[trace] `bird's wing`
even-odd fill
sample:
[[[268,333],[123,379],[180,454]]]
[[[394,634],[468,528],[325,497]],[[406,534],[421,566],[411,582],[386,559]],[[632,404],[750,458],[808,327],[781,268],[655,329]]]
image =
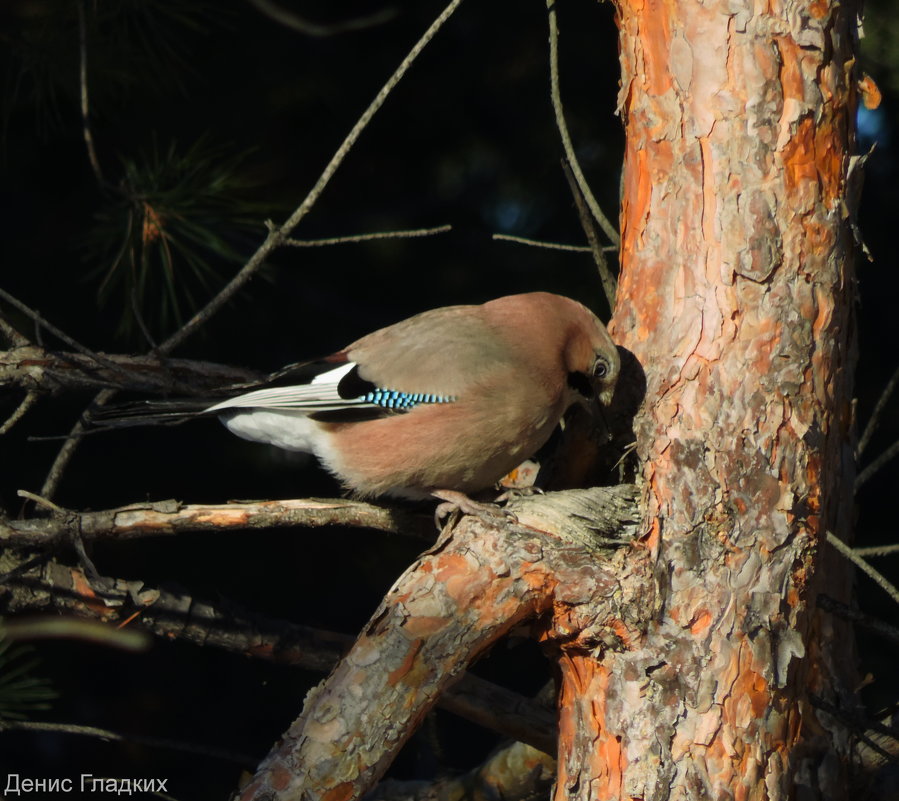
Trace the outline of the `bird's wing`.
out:
[[[323,363],[326,367],[304,383],[292,383],[298,372],[309,373],[311,364],[295,365],[283,369],[272,376],[269,385],[233,396],[208,407],[204,411],[210,413],[231,409],[246,408],[310,410],[328,410],[358,405],[365,402],[361,394],[350,395],[345,391],[341,393],[341,381],[357,366],[352,362],[344,361],[336,365]]]
[[[272,375],[266,385],[216,403],[205,410],[212,413],[229,409],[254,408],[307,411],[315,414],[347,410],[376,409],[403,411],[422,403],[451,402],[470,386],[509,361],[509,350],[484,321],[477,306],[455,306],[426,312],[370,334],[324,360],[289,366]]]
[[[373,418],[396,412],[407,411],[420,404],[452,401],[453,397],[424,392],[404,392],[388,386],[380,386],[361,377],[359,365],[347,358],[346,352],[340,352],[320,362],[293,366],[283,369],[272,376],[272,386],[266,386],[228,398],[204,409],[205,414],[240,409],[257,409],[305,412],[319,420],[334,422],[347,422]],[[293,383],[300,375],[306,378],[306,383]]]
[[[365,336],[344,349],[348,358],[358,365],[358,377],[376,386],[406,393],[427,393],[441,397],[462,397],[468,388],[490,379],[499,370],[516,360],[515,353],[484,317],[481,306],[454,306],[431,310]]]

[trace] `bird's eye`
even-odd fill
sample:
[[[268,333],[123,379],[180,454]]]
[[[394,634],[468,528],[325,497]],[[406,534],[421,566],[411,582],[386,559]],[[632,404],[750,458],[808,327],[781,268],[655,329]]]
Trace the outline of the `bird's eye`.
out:
[[[606,377],[609,371],[609,367],[607,363],[598,359],[595,363],[592,370],[593,376],[600,379]]]

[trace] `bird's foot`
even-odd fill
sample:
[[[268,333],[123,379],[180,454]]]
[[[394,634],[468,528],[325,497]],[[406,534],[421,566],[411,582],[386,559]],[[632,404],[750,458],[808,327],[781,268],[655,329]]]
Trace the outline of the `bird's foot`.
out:
[[[545,494],[543,489],[536,486],[526,486],[528,487],[510,488],[505,489],[495,500],[495,503],[505,503],[513,499]]]
[[[451,490],[436,490],[431,492],[432,496],[442,501],[435,510],[435,523],[438,529],[442,529],[442,519],[455,512],[477,516],[488,523],[496,523],[499,519],[506,520],[510,519],[517,520],[512,513],[498,507],[496,503],[490,503],[475,501],[463,492]]]

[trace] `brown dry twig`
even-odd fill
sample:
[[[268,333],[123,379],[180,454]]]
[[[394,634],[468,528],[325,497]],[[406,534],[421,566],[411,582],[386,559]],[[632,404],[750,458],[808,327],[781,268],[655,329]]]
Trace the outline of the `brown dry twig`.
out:
[[[556,15],[556,0],[547,0],[550,51],[549,55],[550,71],[550,92],[553,109],[566,157],[581,193],[594,218],[611,242],[617,246],[621,241],[617,230],[602,211],[581,169],[565,119],[560,90],[559,65],[558,25]]]
[[[431,236],[449,232],[452,230],[452,226],[448,224],[430,228],[377,232],[311,240],[299,240],[291,238],[284,239],[282,244],[286,246],[299,247],[317,247],[382,240],[417,238]]]
[[[602,247],[595,230],[594,224],[589,214],[582,191],[575,178],[569,162],[563,162],[563,170],[574,200],[580,223],[587,239],[599,274],[605,296],[610,309],[614,309],[618,286],[617,281],[610,269]]]
[[[899,604],[899,589],[887,580],[880,572],[875,569],[864,559],[860,556],[849,546],[833,534],[831,531],[826,532],[827,540],[832,546],[873,580],[889,595],[895,603]]]
[[[874,409],[871,414],[860,438],[856,450],[856,459],[860,458],[870,441],[879,423],[888,402],[899,383],[899,368],[897,368],[891,376],[878,399]]]
[[[263,377],[259,373],[216,363],[184,359],[171,359],[162,364],[152,356],[131,356],[102,354],[105,363],[99,365],[92,355],[51,352],[36,346],[26,346],[0,352],[0,389],[20,389],[43,394],[65,390],[80,390],[94,388],[98,386],[138,392],[195,394],[210,391],[228,385],[254,381]]]
[[[519,244],[546,249],[566,252],[587,253],[593,253],[593,248],[589,246],[564,244],[532,239],[518,236],[502,234],[493,234],[492,239],[498,241],[506,241]],[[607,252],[617,251],[617,246],[611,245],[602,247],[602,251]]]
[[[66,538],[76,530],[85,541],[101,539],[132,539],[153,536],[171,536],[188,532],[205,532],[219,534],[225,531],[240,531],[251,528],[278,528],[282,527],[343,525],[411,535],[433,540],[433,528],[427,517],[417,518],[398,510],[392,510],[359,501],[335,499],[299,499],[276,501],[238,502],[223,504],[183,504],[174,500],[134,504],[110,510],[83,512],[59,509],[52,516],[17,520],[0,520],[0,543],[21,547],[47,546]],[[38,496],[20,491],[20,495],[36,500]]]

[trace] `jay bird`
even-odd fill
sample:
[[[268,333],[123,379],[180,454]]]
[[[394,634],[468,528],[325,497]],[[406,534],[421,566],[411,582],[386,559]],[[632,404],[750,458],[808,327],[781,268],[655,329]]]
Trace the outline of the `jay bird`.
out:
[[[490,488],[546,442],[570,405],[597,397],[602,405],[609,405],[620,369],[619,354],[604,325],[583,304],[555,294],[536,292],[502,297],[482,304],[437,308],[376,331],[321,360],[288,366],[269,377],[265,384],[226,388],[233,395],[217,402],[199,400],[147,402],[109,409],[106,423],[177,422],[190,417],[215,415],[236,435],[289,450],[313,453],[345,486],[361,496],[391,495],[419,499],[434,496],[466,510],[467,494]]]

